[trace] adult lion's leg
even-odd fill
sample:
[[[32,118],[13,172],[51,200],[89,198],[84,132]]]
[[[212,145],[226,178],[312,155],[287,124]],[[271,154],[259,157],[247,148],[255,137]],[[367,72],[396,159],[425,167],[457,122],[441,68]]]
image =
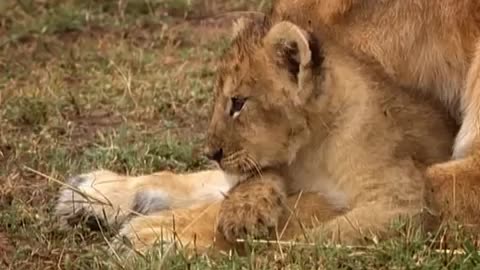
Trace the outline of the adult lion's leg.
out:
[[[212,203],[207,203],[196,207],[164,211],[153,213],[147,216],[139,216],[125,223],[120,231],[117,243],[117,247],[127,247],[122,239],[127,239],[133,250],[142,252],[158,244],[162,245],[164,251],[180,246],[181,247],[194,248],[200,252],[212,247],[216,249],[227,250],[244,247],[239,243],[235,243],[236,238],[227,242],[223,231],[218,230],[219,219],[223,218],[224,225],[234,225],[239,227],[252,226],[248,232],[257,232],[251,229],[266,225],[261,219],[270,214],[277,215],[265,210],[264,205],[259,205],[259,209],[254,209],[257,207],[250,198],[243,202],[237,201],[219,201]],[[264,235],[263,240],[279,239],[288,241],[299,235],[303,235],[310,229],[345,212],[334,204],[330,203],[326,197],[314,192],[301,192],[287,197],[275,231],[270,235]],[[243,191],[250,189],[255,194],[260,196],[258,201],[262,204],[264,196],[254,192],[258,187],[247,182],[239,185],[244,185]],[[238,235],[238,239],[245,238],[246,234],[241,230],[242,235]],[[234,204],[224,208],[225,202]],[[257,179],[256,184],[262,184],[262,180]]]
[[[455,141],[453,156],[454,160],[452,161],[434,165],[427,169],[427,176],[430,180],[432,184],[434,196],[439,204],[443,213],[444,218],[449,219],[455,219],[461,223],[466,225],[471,224],[480,224],[480,198],[478,195],[480,191],[480,42],[478,42],[475,55],[467,75],[465,90],[462,100],[463,122]]]
[[[471,154],[480,154],[475,152],[480,152],[480,42],[478,42],[474,58],[468,72],[464,92],[461,101],[463,120],[460,130],[456,137],[453,154],[453,159],[460,159],[466,157]]]
[[[216,202],[202,204],[195,207],[170,210],[153,213],[149,215],[136,217],[127,222],[125,222],[120,231],[116,246],[121,250],[130,245],[131,249],[136,251],[143,252],[151,248],[156,245],[161,245],[165,252],[170,251],[174,248],[179,247],[203,251],[209,248],[214,247],[218,249],[228,249],[234,246],[226,241],[216,229],[218,214],[221,205],[221,201]],[[127,238],[127,243],[124,242]]]
[[[131,215],[147,214],[161,210],[195,206],[197,204],[220,200],[238,181],[219,170],[210,170],[187,174],[177,174],[165,172],[135,177],[126,176],[103,170],[81,175],[71,178],[68,185],[60,191],[55,213],[63,221],[69,224],[77,222],[82,218],[88,217],[94,227],[99,221],[109,224],[122,223]]]
[[[460,160],[456,160],[441,164],[435,165],[427,169],[426,174],[430,181],[432,188],[432,196],[438,205],[442,215],[442,218],[446,221],[456,221],[468,228],[478,232],[480,227],[480,155],[474,154],[466,158]]]

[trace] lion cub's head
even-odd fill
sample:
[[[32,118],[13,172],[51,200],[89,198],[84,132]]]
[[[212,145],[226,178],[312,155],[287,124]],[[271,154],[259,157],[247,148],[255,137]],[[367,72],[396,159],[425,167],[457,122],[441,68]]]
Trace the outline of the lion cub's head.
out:
[[[261,21],[244,21],[239,23],[231,46],[220,61],[215,89],[215,106],[208,133],[207,156],[219,163],[223,170],[233,173],[246,173],[261,169],[285,165],[289,164],[295,157],[300,148],[310,139],[309,120],[307,112],[307,104],[313,98],[317,104],[322,95],[317,82],[322,79],[322,65],[323,59],[319,45],[314,37],[299,27],[289,22],[282,22],[272,26],[266,19]]]

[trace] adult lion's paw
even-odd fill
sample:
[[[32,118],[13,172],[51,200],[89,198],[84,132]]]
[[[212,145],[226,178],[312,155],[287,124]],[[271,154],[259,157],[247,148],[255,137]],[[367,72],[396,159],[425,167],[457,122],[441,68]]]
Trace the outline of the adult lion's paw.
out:
[[[253,180],[240,184],[230,192],[228,196],[223,202],[219,213],[218,226],[219,231],[223,234],[227,241],[233,242],[237,239],[244,238],[248,236],[258,238],[269,237],[274,231],[284,210],[284,205],[286,196],[282,189],[274,181]]]
[[[120,223],[128,216],[129,212],[125,210],[130,208],[132,194],[129,194],[128,187],[125,186],[126,178],[110,171],[102,170],[76,176],[69,179],[66,186],[60,192],[55,210],[56,215],[64,225],[73,225],[85,220],[87,225],[92,228],[96,228],[100,225]]]
[[[478,232],[480,228],[473,224],[480,224],[480,216],[477,214],[480,207],[480,200],[477,198],[480,191],[480,169],[480,157],[476,156],[472,156],[464,159],[456,160],[434,165],[430,167],[426,170],[426,176],[429,181],[431,188],[431,194],[434,202],[436,202],[441,212],[441,216],[448,220],[455,220],[466,227],[473,228]]]

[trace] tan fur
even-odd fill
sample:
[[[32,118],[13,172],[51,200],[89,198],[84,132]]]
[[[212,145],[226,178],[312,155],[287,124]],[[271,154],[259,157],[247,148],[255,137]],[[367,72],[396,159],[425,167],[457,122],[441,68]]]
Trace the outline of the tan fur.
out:
[[[379,63],[387,73],[397,83],[412,89],[419,89],[432,94],[444,102],[455,115],[460,117],[460,102],[467,73],[476,49],[476,42],[480,33],[480,3],[475,0],[441,0],[437,1],[421,0],[335,0],[331,1],[315,0],[276,0],[271,16],[273,21],[290,20],[310,31],[319,32],[327,32],[337,37],[338,42],[349,49],[358,56],[368,57]],[[474,72],[470,77],[479,75]]]
[[[223,157],[219,162],[223,171],[216,170],[184,175],[160,174],[138,177],[127,177],[103,171],[73,178],[72,185],[89,197],[104,198],[104,204],[97,207],[66,189],[62,190],[56,213],[67,221],[81,213],[98,217],[107,216],[107,222],[113,223],[119,215],[123,224],[120,234],[130,240],[134,248],[142,250],[151,246],[162,237],[169,244],[175,240],[202,248],[213,246],[223,249],[231,248],[233,239],[247,235],[279,238],[285,240],[306,236],[321,240],[350,243],[361,243],[367,237],[383,238],[391,235],[390,224],[398,218],[405,217],[422,222],[426,212],[436,213],[430,200],[430,185],[422,176],[425,167],[448,159],[456,125],[436,102],[394,86],[376,65],[357,58],[339,44],[335,36],[328,33],[312,34],[305,29],[289,22],[277,23],[271,29],[269,21],[244,24],[235,38],[230,49],[221,61],[216,88],[215,107],[208,134],[210,153],[223,149]],[[232,112],[232,97],[248,98],[240,111]],[[144,199],[143,213],[131,215],[119,214],[135,212],[139,197]]]
[[[271,14],[272,21],[290,20],[311,31],[328,33],[336,37],[339,42],[357,56],[379,63],[391,79],[397,84],[432,95],[443,103],[454,117],[462,124],[453,148],[453,156],[457,161],[435,164],[426,173],[435,187],[444,187],[437,190],[436,195],[448,205],[446,214],[455,212],[461,222],[479,224],[477,191],[480,187],[479,177],[480,173],[480,81],[480,2],[476,0],[440,0],[436,1],[424,0],[275,0]],[[456,200],[456,207],[451,201]]]
[[[230,177],[220,170],[208,170],[197,173],[183,174],[176,174],[164,172],[136,177],[131,177],[120,175],[110,171],[101,170],[77,176],[71,179],[69,186],[62,189],[56,208],[56,214],[64,225],[77,223],[79,218],[93,217],[95,222],[99,222],[105,225],[122,225],[119,234],[114,241],[114,246],[119,249],[126,249],[122,238],[126,237],[136,251],[144,251],[158,243],[163,243],[166,248],[172,248],[171,244],[177,242],[186,247],[197,247],[204,251],[208,246],[226,250],[234,247],[217,229],[219,212],[229,209],[222,207],[222,197],[235,186],[238,180]],[[281,219],[277,227],[280,239],[290,239],[306,228],[310,228],[322,221],[342,213],[342,209],[330,204],[326,198],[316,193],[306,193],[293,194],[283,201],[285,208],[282,212]],[[151,206],[147,213],[140,213],[133,209],[135,204],[135,197],[143,192],[152,192],[150,200],[161,200],[165,205],[161,208]],[[234,196],[228,199],[236,199]],[[262,180],[268,181],[266,177]]]
[[[172,216],[176,217],[177,231],[181,240],[188,243],[196,235],[197,244],[204,247],[214,244],[222,248],[231,247],[216,230],[219,219],[221,232],[231,240],[247,225],[249,234],[259,235],[266,230],[259,225],[257,217],[274,218],[265,225],[281,227],[295,206],[298,221],[313,225],[311,218],[329,222],[313,231],[315,235],[341,236],[341,240],[356,241],[363,234],[386,234],[386,224],[399,215],[415,216],[424,207],[429,207],[428,200],[430,194],[444,218],[456,217],[465,224],[479,224],[478,203],[480,155],[477,150],[480,112],[478,75],[480,63],[478,39],[480,27],[480,3],[474,0],[276,0],[271,16],[273,23],[285,20],[293,21],[301,31],[313,32],[322,38],[335,40],[335,45],[323,45],[329,70],[322,79],[321,90],[328,90],[328,102],[309,102],[309,92],[304,91],[292,96],[277,90],[290,83],[259,51],[263,49],[244,34],[245,22],[239,23],[234,35],[239,40],[232,46],[233,56],[226,58],[220,75],[223,87],[217,87],[216,113],[213,117],[210,134],[211,147],[233,148],[238,158],[223,161],[222,167],[231,172],[262,170],[273,162],[276,174],[258,176],[239,185],[223,200],[218,200],[220,194],[234,186],[240,179],[230,179],[218,170],[201,175],[155,175],[133,178],[104,172],[97,178],[122,180],[116,184],[80,189],[91,196],[101,192],[108,201],[108,206],[92,207],[82,199],[77,209],[98,216],[108,208],[107,216],[119,216],[119,208],[131,213],[132,199],[142,190],[158,189],[166,194],[170,192],[177,194],[165,210],[142,217],[135,217],[123,227],[121,234],[127,236],[137,248],[148,247],[159,237],[160,227],[172,228]],[[432,95],[441,101],[455,118],[463,123],[455,144],[454,157],[463,159],[432,166],[426,172],[429,179],[425,184],[422,176],[423,168],[448,159],[453,127],[437,107],[396,87],[385,78],[374,76],[375,70],[401,86]],[[253,128],[229,126],[217,113],[227,110],[228,99],[236,93],[260,92],[259,103],[247,106],[248,113],[236,117],[261,120]],[[74,194],[65,188],[56,212],[67,219],[76,215]],[[296,101],[295,105],[303,104],[308,120],[306,124],[295,117],[289,118],[291,103],[283,110],[274,106],[287,100]],[[296,237],[302,229],[291,222],[282,239]],[[318,84],[308,86],[310,73],[298,77],[303,89],[318,90]],[[200,187],[191,179],[200,178],[208,199],[203,201],[194,191]],[[283,180],[285,189],[277,189],[266,197],[268,186]],[[250,74],[259,79],[254,84],[243,84]],[[284,206],[274,203],[276,197],[286,198]],[[382,68],[371,70],[371,65],[360,62],[378,64]],[[260,125],[264,119],[277,126]],[[259,206],[247,212],[245,205]],[[185,209],[185,201],[192,203]],[[224,186],[217,190],[219,181]],[[398,201],[411,201],[406,205]],[[345,52],[335,47],[347,48]],[[346,212],[345,216],[332,218]]]
[[[305,30],[291,23],[279,23],[268,32],[268,26],[256,23],[254,27],[247,28],[234,42],[233,47],[221,67],[215,109],[209,131],[209,151],[215,152],[221,149],[225,157],[219,162],[223,169],[232,173],[248,173],[267,168],[276,172],[286,181],[285,189],[270,195],[269,200],[300,191],[318,192],[326,194],[342,208],[349,209],[345,215],[332,220],[315,232],[320,235],[354,244],[368,235],[386,236],[391,222],[401,216],[416,216],[421,214],[424,208],[429,208],[422,170],[425,166],[448,159],[453,125],[446,125],[445,118],[433,104],[426,105],[422,98],[392,86],[387,79],[373,73],[381,73],[380,69],[371,70],[371,63],[364,64],[339,46],[334,37],[325,32],[317,37],[322,44],[319,52],[325,59],[320,67],[315,67],[314,54],[305,43],[311,38]],[[265,215],[256,209],[250,211],[254,218],[250,218],[244,213],[242,200],[227,200],[222,204],[231,210],[225,212],[229,218],[219,217],[227,223],[218,225],[229,240],[240,237],[242,233],[228,237],[232,232],[245,232],[260,237],[267,228],[260,228],[256,218]],[[236,118],[228,114],[235,97],[246,97],[248,100]],[[285,56],[294,47],[299,51],[291,57],[298,63],[298,71],[292,77],[285,65],[289,58]],[[252,205],[262,204],[262,195],[251,196]],[[251,189],[243,188],[245,195],[256,193],[258,188],[253,185]],[[267,213],[277,213],[280,205],[267,208]],[[239,228],[224,230],[233,224]]]
[[[123,223],[129,216],[143,213],[135,213],[135,195],[144,194],[146,204],[153,203],[150,198],[154,198],[156,206],[146,206],[140,208],[155,208],[159,210],[172,209],[188,207],[195,203],[208,202],[219,199],[234,186],[238,183],[238,178],[228,176],[220,170],[209,170],[188,174],[176,174],[168,172],[161,172],[149,175],[134,177],[120,175],[110,171],[100,170],[70,178],[70,185],[62,191],[58,201],[56,211],[63,221],[68,223],[72,218],[74,222],[77,216],[86,213],[105,219],[109,223]],[[145,209],[147,213],[153,209]]]

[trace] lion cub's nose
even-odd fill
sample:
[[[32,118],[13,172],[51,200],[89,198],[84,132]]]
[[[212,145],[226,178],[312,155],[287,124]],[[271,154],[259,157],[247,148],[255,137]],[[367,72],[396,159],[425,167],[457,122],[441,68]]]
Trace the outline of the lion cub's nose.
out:
[[[222,160],[223,156],[223,149],[221,148],[217,149],[214,149],[207,151],[206,155],[208,159],[218,162],[220,162]]]

